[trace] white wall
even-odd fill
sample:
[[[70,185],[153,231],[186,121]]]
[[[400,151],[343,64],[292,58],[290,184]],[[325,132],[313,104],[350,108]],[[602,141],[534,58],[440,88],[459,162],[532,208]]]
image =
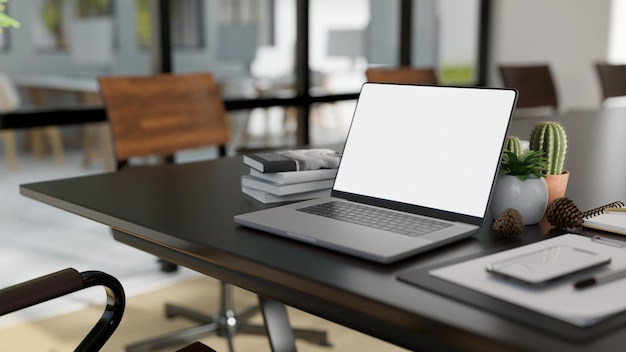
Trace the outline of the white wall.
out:
[[[624,21],[624,16],[626,16],[626,0],[612,0],[611,17],[611,32],[609,38],[609,53],[608,58],[610,62],[622,63],[626,62],[626,39],[626,21]]]
[[[555,78],[562,110],[584,107],[597,107],[600,103],[600,89],[593,65],[596,60],[607,60],[610,19],[611,0],[493,0],[492,45],[492,52],[490,56],[490,84],[501,86],[501,80],[495,68],[498,64],[507,64],[546,63],[550,64]]]

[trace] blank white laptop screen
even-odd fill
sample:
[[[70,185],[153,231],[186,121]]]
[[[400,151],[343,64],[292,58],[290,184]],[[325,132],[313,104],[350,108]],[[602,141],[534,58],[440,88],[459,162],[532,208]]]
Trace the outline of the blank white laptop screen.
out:
[[[512,90],[482,89],[465,89],[441,87],[412,86],[364,84],[355,112],[357,118],[353,120],[333,189],[339,191],[422,206],[477,217],[484,217],[502,144],[509,120],[502,115],[509,116],[515,95]],[[415,150],[406,151],[407,141],[414,141]],[[382,126],[399,126],[392,129]]]

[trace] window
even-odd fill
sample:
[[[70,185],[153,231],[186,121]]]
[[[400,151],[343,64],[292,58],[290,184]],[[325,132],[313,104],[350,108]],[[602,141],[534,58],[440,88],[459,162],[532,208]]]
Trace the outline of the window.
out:
[[[7,12],[7,5],[0,1],[0,51],[5,51],[8,46],[8,28],[13,27],[19,27],[20,23],[15,19],[9,16]]]
[[[32,28],[35,47],[39,49],[50,49],[63,50],[67,48],[67,36],[64,29],[66,19],[65,0],[38,0],[34,2],[33,13],[33,18],[37,19],[33,24]]]
[[[170,16],[171,38],[173,46],[177,48],[199,48],[204,46],[203,25],[203,15],[204,13],[203,0],[177,0],[170,2]],[[139,48],[148,48],[151,43],[151,25],[150,0],[136,0],[137,43]]]
[[[221,0],[220,9],[219,22],[221,26],[235,26],[254,25],[258,30],[258,44],[265,46],[274,45],[274,34],[273,30],[274,26],[274,8],[275,10],[274,0]]]
[[[339,2],[332,0],[317,0],[310,3],[310,62],[312,87],[311,94],[316,95],[358,92],[365,79],[365,70],[371,64],[382,64],[395,61],[399,37],[395,23],[399,23],[399,1],[394,1],[344,0]],[[376,40],[375,47],[368,44]],[[353,109],[353,105],[348,109]]]
[[[180,0],[171,2],[171,36],[173,44],[178,47],[198,48],[204,46],[204,39],[202,33],[203,2],[198,0]]]
[[[112,1],[108,0],[78,0],[76,4],[76,17],[81,18],[97,17],[106,16],[111,16],[112,12]]]
[[[480,11],[480,2],[476,0],[469,0],[461,2],[453,0],[440,0],[436,2],[437,23],[432,28],[435,32],[435,44],[433,48],[436,54],[434,60],[439,70],[439,79],[441,84],[456,85],[467,85],[477,81],[478,53],[479,43]],[[423,42],[416,42],[413,47],[418,51],[417,57],[419,60],[419,50]]]
[[[1,32],[0,33],[0,52],[5,51],[6,51],[8,47],[7,42],[8,44],[8,29],[7,31],[6,29]]]
[[[32,17],[37,19],[33,24],[32,28],[35,48],[42,49],[67,50],[70,44],[71,33],[73,24],[78,20],[98,17],[99,18],[111,17],[113,12],[112,9],[113,5],[111,0],[79,0],[75,1],[65,0],[35,0],[33,10],[35,15]]]

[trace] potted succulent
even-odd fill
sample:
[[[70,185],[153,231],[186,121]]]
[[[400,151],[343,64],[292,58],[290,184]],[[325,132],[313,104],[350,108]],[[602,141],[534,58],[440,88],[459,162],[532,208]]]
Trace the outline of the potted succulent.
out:
[[[530,136],[529,146],[530,150],[543,151],[546,158],[546,182],[548,189],[548,206],[553,200],[564,197],[569,179],[569,172],[564,170],[565,158],[567,150],[567,135],[562,125],[555,121],[544,121],[537,124],[533,129]]]
[[[493,192],[490,208],[493,217],[496,218],[508,208],[513,208],[518,210],[522,216],[525,225],[537,224],[543,216],[548,204],[548,192],[545,180],[545,171],[547,166],[543,151],[531,150],[522,152],[521,143],[518,137],[508,137],[505,150],[502,155],[498,177]]]

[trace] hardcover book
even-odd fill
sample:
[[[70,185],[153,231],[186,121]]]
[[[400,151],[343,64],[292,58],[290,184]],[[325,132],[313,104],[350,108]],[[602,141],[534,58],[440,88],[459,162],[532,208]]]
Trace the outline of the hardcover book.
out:
[[[274,203],[283,202],[304,200],[317,198],[330,196],[331,190],[330,188],[307,192],[291,194],[287,195],[280,196],[269,193],[256,189],[246,187],[242,185],[242,192],[259,201],[263,203]]]
[[[332,187],[334,180],[332,179],[312,181],[292,184],[282,185],[255,178],[249,175],[243,175],[241,178],[241,185],[246,187],[264,191],[276,195],[285,195],[305,192],[329,188]]]
[[[337,169],[340,159],[340,154],[330,149],[301,149],[299,150],[292,150],[269,152],[265,152],[245,154],[243,157],[244,164],[264,173],[310,170],[321,169]]]
[[[251,176],[279,184],[289,184],[321,180],[330,179],[334,179],[337,173],[337,169],[320,169],[314,170],[292,171],[287,172],[265,173],[259,171],[251,168],[250,173]]]

